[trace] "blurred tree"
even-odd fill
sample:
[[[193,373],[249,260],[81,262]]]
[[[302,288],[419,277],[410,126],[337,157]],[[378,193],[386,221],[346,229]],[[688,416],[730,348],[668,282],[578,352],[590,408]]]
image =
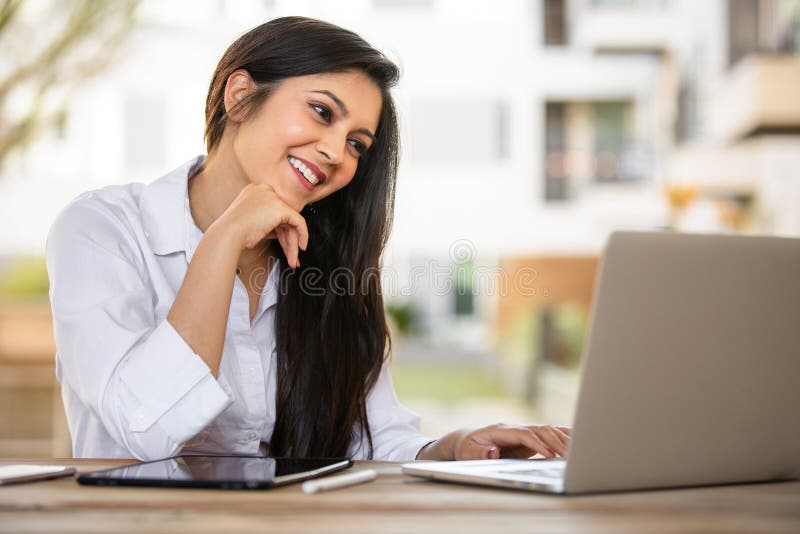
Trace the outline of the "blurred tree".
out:
[[[64,120],[66,115],[66,102],[71,91],[79,84],[107,67],[135,24],[135,14],[141,0],[0,0],[0,171],[9,154],[15,149],[27,145],[46,129],[51,128]]]

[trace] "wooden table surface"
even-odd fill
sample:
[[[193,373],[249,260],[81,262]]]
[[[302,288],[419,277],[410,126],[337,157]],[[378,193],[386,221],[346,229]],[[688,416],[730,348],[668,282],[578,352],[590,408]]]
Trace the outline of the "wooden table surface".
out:
[[[79,486],[71,477],[0,487],[0,532],[140,532],[145,531],[194,532],[223,532],[256,531],[348,533],[359,532],[615,532],[800,532],[800,481],[568,497],[431,482],[401,474],[399,463],[357,462],[353,470],[373,468],[380,472],[377,481],[316,495],[305,495],[298,484],[266,491],[243,491]],[[33,463],[77,466],[82,472],[129,464],[123,460],[0,460],[0,465],[11,463]]]

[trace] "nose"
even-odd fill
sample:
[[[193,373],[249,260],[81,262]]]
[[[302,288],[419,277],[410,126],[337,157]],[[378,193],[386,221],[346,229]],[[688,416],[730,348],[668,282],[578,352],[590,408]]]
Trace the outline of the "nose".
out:
[[[344,151],[346,142],[346,136],[336,132],[332,132],[319,140],[316,149],[325,157],[327,164],[336,165],[342,162],[342,155]]]

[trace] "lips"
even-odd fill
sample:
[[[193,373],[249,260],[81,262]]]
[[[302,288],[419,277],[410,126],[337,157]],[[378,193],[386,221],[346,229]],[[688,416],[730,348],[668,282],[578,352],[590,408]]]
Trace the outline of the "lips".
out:
[[[316,165],[308,161],[298,157],[290,155],[287,159],[297,172],[298,171],[311,185],[318,185],[324,183],[327,177]]]

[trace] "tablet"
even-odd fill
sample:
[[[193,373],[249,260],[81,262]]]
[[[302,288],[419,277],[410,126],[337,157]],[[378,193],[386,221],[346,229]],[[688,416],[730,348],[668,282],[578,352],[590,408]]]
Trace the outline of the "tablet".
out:
[[[344,469],[353,465],[350,459],[315,459],[227,456],[204,456],[184,455],[161,460],[82,474],[77,477],[78,483],[88,485],[117,486],[149,486],[195,488],[242,489],[267,489],[301,481]]]

